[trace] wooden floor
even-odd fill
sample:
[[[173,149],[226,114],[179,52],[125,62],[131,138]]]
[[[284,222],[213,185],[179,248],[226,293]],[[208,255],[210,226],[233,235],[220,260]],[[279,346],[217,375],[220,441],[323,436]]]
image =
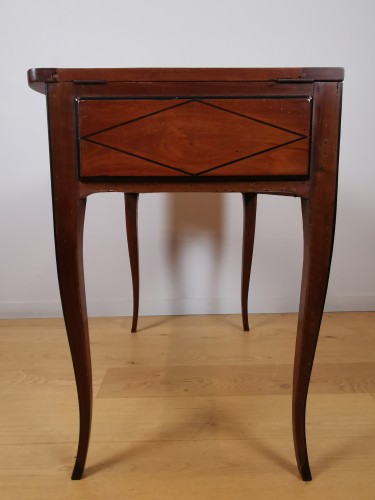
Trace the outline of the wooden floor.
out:
[[[168,500],[277,499],[366,500],[375,498],[375,313],[328,313],[324,318],[308,400],[307,434],[313,482],[304,484],[297,475],[291,432],[291,380],[296,324],[296,314],[251,315],[251,333],[242,332],[238,315],[140,318],[138,334],[130,334],[130,318],[91,319],[90,324],[94,379],[94,406],[93,429],[85,477],[80,481],[71,482],[70,475],[76,449],[78,414],[73,374],[62,320],[2,320],[0,325],[0,496],[2,500],[117,499]]]

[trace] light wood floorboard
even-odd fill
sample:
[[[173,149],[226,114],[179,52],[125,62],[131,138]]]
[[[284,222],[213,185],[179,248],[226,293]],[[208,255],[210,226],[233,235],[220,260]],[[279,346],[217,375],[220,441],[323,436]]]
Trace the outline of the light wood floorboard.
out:
[[[85,478],[74,483],[69,479],[76,448],[78,415],[75,386],[63,321],[59,319],[0,320],[0,500],[57,499],[216,499],[271,499],[375,500],[375,313],[326,313],[323,321],[307,407],[307,435],[313,481],[305,484],[298,478],[294,455],[291,425],[291,381],[296,323],[295,314],[251,315],[251,333],[241,332],[239,315],[167,317],[141,317],[137,334],[129,333],[131,318],[96,318],[90,320],[95,398],[92,435]]]

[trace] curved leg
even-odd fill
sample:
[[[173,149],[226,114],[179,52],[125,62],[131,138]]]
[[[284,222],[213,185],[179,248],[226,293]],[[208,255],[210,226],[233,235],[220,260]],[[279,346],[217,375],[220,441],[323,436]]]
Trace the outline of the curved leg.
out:
[[[61,299],[66,328],[74,369],[78,394],[80,418],[79,444],[72,479],[80,479],[84,470],[89,443],[92,411],[92,378],[87,316],[84,283],[82,246],[83,242],[83,229],[86,200],[70,200],[65,205],[63,201],[54,202],[55,241],[57,266]],[[69,207],[69,218],[65,217]]]
[[[125,193],[125,207],[126,225],[128,246],[133,286],[133,315],[131,332],[136,332],[137,328],[139,305],[139,267],[138,246],[137,223],[137,212],[139,193]]]
[[[253,252],[256,218],[256,213],[257,195],[254,193],[243,193],[243,240],[242,263],[241,295],[242,322],[244,331],[249,331],[248,314],[248,295],[251,269]]]
[[[304,240],[304,252],[303,269],[294,366],[293,385],[293,431],[296,459],[301,478],[305,481],[311,480],[311,476],[306,445],[305,417],[307,395],[327,290],[333,247],[336,211],[338,160],[338,142],[339,138],[342,85],[329,82],[321,82],[314,85],[313,143],[311,152],[310,183],[307,199],[302,199],[302,209]]]
[[[325,300],[330,268],[334,235],[335,215],[335,202],[322,198],[314,197],[309,200],[302,200],[302,206],[304,237],[304,256],[300,308],[298,321],[293,383],[293,431],[296,459],[301,478],[305,481],[311,481],[311,475],[308,458],[306,442],[305,419],[307,394],[321,322]]]
[[[80,418],[79,444],[72,479],[80,479],[84,470],[90,437],[92,406],[92,377],[83,268],[83,230],[86,200],[80,197],[79,190],[77,160],[77,148],[75,123],[74,92],[73,85],[69,83],[47,87],[48,116],[50,139],[51,171],[54,222],[56,259],[62,305],[65,323],[74,369],[78,394]]]

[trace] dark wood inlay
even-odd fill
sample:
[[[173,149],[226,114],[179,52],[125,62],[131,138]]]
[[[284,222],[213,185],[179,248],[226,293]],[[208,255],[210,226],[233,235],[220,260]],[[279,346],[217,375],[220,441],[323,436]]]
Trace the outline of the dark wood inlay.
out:
[[[159,99],[83,100],[79,102],[79,120],[81,141],[80,172],[82,177],[105,176],[147,176],[198,175],[223,176],[244,175],[265,176],[286,175],[306,176],[308,172],[308,139],[310,120],[310,98],[305,98],[245,99]],[[274,153],[280,149],[287,151],[285,155]]]

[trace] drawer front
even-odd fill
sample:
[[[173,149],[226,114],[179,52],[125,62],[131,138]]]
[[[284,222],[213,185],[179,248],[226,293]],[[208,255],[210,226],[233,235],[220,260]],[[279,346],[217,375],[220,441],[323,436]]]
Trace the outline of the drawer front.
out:
[[[102,177],[166,177],[204,177],[261,176],[308,176],[310,130],[311,98],[299,97],[295,98],[200,98],[189,99],[173,98],[145,99],[79,99],[78,104],[80,174],[81,178]]]

